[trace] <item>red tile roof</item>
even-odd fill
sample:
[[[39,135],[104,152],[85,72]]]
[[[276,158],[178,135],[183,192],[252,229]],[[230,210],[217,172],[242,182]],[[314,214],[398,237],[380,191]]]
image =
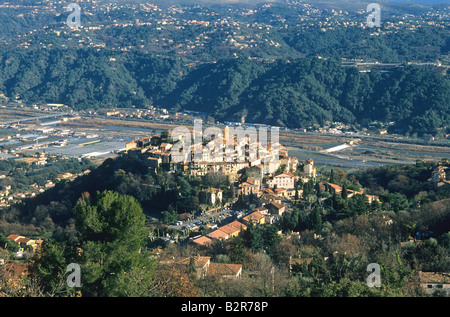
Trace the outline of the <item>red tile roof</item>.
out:
[[[212,239],[209,238],[205,236],[202,236],[198,238],[193,240],[194,243],[200,245],[204,246],[208,245],[212,243]]]
[[[283,173],[280,173],[274,176],[274,178],[276,177],[287,176],[292,177],[296,177],[291,173],[285,172],[281,172]]]
[[[271,202],[269,205],[273,206],[278,209],[284,208],[285,206],[284,204],[275,202]]]
[[[219,239],[228,238],[228,234],[223,231],[219,229],[217,229],[207,234],[208,237],[215,239]]]
[[[10,235],[6,238],[14,240],[15,241],[19,238],[23,238],[25,237],[18,235],[12,234]]]
[[[242,230],[246,230],[247,228],[245,225],[240,222],[235,220],[235,221],[219,228],[219,230],[220,230],[230,235],[240,231]]]
[[[20,237],[22,238],[19,238],[15,241],[19,243],[24,243],[24,244],[28,243],[31,239]]]
[[[252,213],[243,218],[246,221],[251,222],[249,221],[255,222],[259,222],[263,217],[264,219],[264,215],[257,211],[256,211]]]
[[[236,276],[241,272],[242,268],[242,264],[238,264],[218,263],[210,263],[209,269],[208,270],[208,274],[213,275],[220,275],[225,276],[223,275],[232,276]]]

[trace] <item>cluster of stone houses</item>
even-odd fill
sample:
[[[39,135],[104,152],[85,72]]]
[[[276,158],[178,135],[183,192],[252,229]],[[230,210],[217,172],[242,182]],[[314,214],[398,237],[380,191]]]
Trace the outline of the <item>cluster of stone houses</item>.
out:
[[[441,187],[450,185],[450,170],[449,168],[445,166],[439,165],[436,169],[432,171],[431,177],[430,180],[435,186],[439,188]]]
[[[258,154],[247,153],[244,160],[236,159],[241,148],[249,152],[245,138],[241,140],[235,139],[233,144],[229,139],[222,139],[232,160],[224,162],[223,157],[211,155],[210,148],[214,149],[218,147],[209,147],[211,142],[221,142],[215,139],[202,146],[202,160],[194,160],[194,145],[190,146],[191,151],[184,153],[183,159],[175,158],[181,154],[172,151],[174,145],[170,143],[162,143],[159,134],[127,143],[126,147],[127,151],[137,151],[147,155],[151,172],[157,173],[158,168],[165,164],[165,167],[173,171],[179,171],[191,176],[203,176],[210,173],[219,173],[227,176],[235,185],[235,192],[237,196],[243,195],[245,197],[252,195],[264,200],[265,188],[271,189],[270,194],[278,196],[284,199],[291,199],[295,194],[295,185],[298,180],[307,181],[316,177],[316,170],[313,159],[306,160],[304,164],[300,164],[297,158],[289,156],[287,150],[279,144],[274,154],[270,150],[271,146],[264,148],[257,144]],[[212,188],[215,194],[206,201],[222,201],[220,190]],[[301,176],[294,176],[300,165],[303,166]]]
[[[176,170],[184,172],[189,175],[197,175],[201,176],[209,173],[220,172],[233,178],[243,169],[247,167],[259,167],[262,174],[271,174],[281,166],[288,172],[296,172],[298,164],[298,159],[293,157],[289,157],[285,148],[278,143],[266,145],[259,142],[252,141],[247,138],[231,138],[227,136],[227,127],[225,129],[224,137],[211,140],[203,144],[193,144],[181,149],[175,146],[180,144],[181,140],[177,140],[173,143],[162,143],[160,135],[149,136],[138,140],[131,141],[126,144],[126,151],[139,151],[148,155],[148,159],[152,162],[151,166],[156,169],[162,164],[168,164],[169,170]],[[315,172],[312,161],[307,161],[305,167],[307,177],[312,177]]]
[[[209,143],[218,141],[212,141],[205,145],[191,145],[189,149],[182,154],[172,149],[174,144],[168,143],[161,143],[161,136],[152,136],[134,141],[128,142],[126,146],[126,151],[139,151],[147,154],[152,171],[156,172],[157,168],[164,164],[173,171],[181,171],[189,175],[198,176],[202,176],[211,173],[219,172],[229,176],[233,179],[238,175],[238,172],[248,166],[254,166],[267,167],[263,162],[269,162],[275,158],[269,151],[264,153],[264,158],[256,158],[256,156],[251,154],[246,151],[245,155],[238,157],[237,152],[244,147],[244,143],[240,143],[225,146],[224,156],[218,155],[214,152],[218,150],[219,146],[214,147]],[[197,147],[201,147],[199,151]]]

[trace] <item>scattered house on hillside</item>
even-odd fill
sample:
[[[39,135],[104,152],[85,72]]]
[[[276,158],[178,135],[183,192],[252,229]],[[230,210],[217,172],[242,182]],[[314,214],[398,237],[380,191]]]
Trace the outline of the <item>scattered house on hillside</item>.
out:
[[[420,286],[428,293],[432,293],[438,290],[447,292],[447,296],[450,295],[450,273],[427,272],[418,271],[418,277]]]
[[[297,190],[298,189],[292,188],[288,189],[282,188],[275,188],[277,189],[273,189],[274,194],[284,199],[290,200],[294,198],[295,198],[295,194]],[[298,190],[298,195],[301,196],[303,191],[304,190]]]
[[[144,148],[153,146],[157,146],[162,143],[161,140],[161,136],[159,135],[155,135],[153,136],[148,136],[140,139],[136,141],[138,149],[139,148]]]
[[[40,239],[36,240],[32,239],[29,239],[23,236],[12,234],[7,237],[7,238],[12,240],[19,244],[20,248],[25,248],[26,246],[30,247],[35,251],[38,246],[42,243],[42,240]]]
[[[301,197],[303,193],[303,190],[301,189],[287,189],[285,193],[284,194],[286,198],[290,200],[295,199],[296,194],[296,192],[298,196],[296,197]]]
[[[67,173],[58,174],[57,176],[57,180],[60,181],[68,179],[71,180],[73,180],[77,177],[71,173],[67,172]]]
[[[248,176],[249,177],[242,178],[241,181],[244,182],[250,183],[250,184],[258,186],[260,188],[262,183],[261,181],[263,180],[256,178]]]
[[[286,198],[287,192],[288,191],[284,188],[274,188],[273,191],[275,194],[276,195],[282,198]]]
[[[7,237],[7,238],[14,241],[19,244],[19,249],[17,253],[16,251],[16,256],[18,257],[22,257],[23,255],[24,249],[27,247],[31,248],[32,251],[35,252],[42,242],[42,240],[37,240],[38,243],[36,243],[36,240],[29,239],[23,236],[12,234]]]
[[[206,236],[199,236],[201,237],[197,237],[192,240],[192,243],[198,246],[207,246],[211,244],[212,244],[213,240],[210,238]]]
[[[434,170],[432,172],[432,180],[435,184],[445,179],[446,179],[446,175],[445,171],[446,167],[440,166],[439,166]]]
[[[16,241],[21,238],[25,238],[24,237],[19,235],[13,234],[10,235],[6,238],[9,239]]]
[[[330,183],[319,183],[319,185],[322,191],[325,191],[327,187],[328,188],[331,188],[337,195],[341,195],[342,189],[342,187],[336,184]]]
[[[371,203],[376,200],[376,201],[380,201],[378,196],[374,195],[368,195],[363,192],[365,191],[357,191],[349,189],[347,189],[347,197],[350,198],[355,195],[364,195],[368,198],[368,203]],[[320,183],[319,185],[322,191],[325,191],[327,187],[331,188],[335,191],[337,195],[341,195],[342,193],[342,187],[336,184],[330,183]]]
[[[371,202],[376,201],[380,202],[379,196],[373,195],[367,195],[366,193],[367,200],[368,198],[368,203],[373,203]]]
[[[51,188],[55,187],[55,185],[51,180],[47,180],[47,181],[44,187],[47,188]]]
[[[229,238],[236,237],[242,231],[247,229],[247,226],[240,222],[236,220],[232,222],[219,228],[219,229],[227,234]]]
[[[168,143],[162,143],[159,148],[160,148],[160,150],[164,152],[168,151],[172,148],[172,144]]]
[[[126,145],[126,152],[127,152],[131,150],[136,149],[138,147],[138,143],[135,141],[129,141],[131,142],[127,142]]]
[[[154,175],[156,175],[158,169],[162,163],[162,159],[160,158],[152,157],[148,157],[148,164],[149,172]]]
[[[450,185],[450,181],[447,178],[447,173],[449,173],[449,171],[448,167],[440,166],[439,166],[434,170],[432,172],[430,181],[437,187],[447,186]]]
[[[293,173],[297,170],[298,164],[298,158],[294,157],[291,157],[283,153],[279,155],[279,158],[280,166],[283,166],[285,171],[289,173]]]
[[[269,210],[272,215],[282,216],[285,211],[286,211],[286,206],[282,203],[272,202],[265,206],[269,209]]]
[[[262,194],[267,194],[276,195],[274,191],[272,189],[268,188],[263,188],[262,190]]]
[[[162,151],[158,149],[152,149],[152,150],[145,152],[150,156],[148,157],[159,158],[162,160],[162,164],[169,164],[171,160],[171,155],[170,151]]]
[[[255,211],[250,214],[244,217],[243,220],[250,223],[257,224],[265,224],[265,216],[261,213],[257,211]]]

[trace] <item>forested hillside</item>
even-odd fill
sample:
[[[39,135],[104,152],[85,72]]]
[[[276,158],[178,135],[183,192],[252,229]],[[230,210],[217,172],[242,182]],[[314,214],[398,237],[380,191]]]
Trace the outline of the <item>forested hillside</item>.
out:
[[[284,39],[288,45],[300,53],[306,56],[335,56],[348,57],[367,59],[373,59],[384,62],[433,61],[437,59],[443,54],[449,54],[450,48],[450,41],[448,35],[448,29],[419,28],[413,31],[404,29],[384,34],[373,33],[372,30],[356,30],[343,28],[339,28],[325,32],[318,27],[306,30],[301,30],[288,32],[285,36]]]
[[[72,238],[73,213],[72,209],[80,197],[87,193],[94,198],[99,191],[112,190],[122,194],[131,195],[137,199],[146,213],[159,215],[163,212],[171,211],[195,213],[199,208],[198,191],[209,186],[222,187],[226,190],[230,184],[226,177],[205,177],[201,179],[188,180],[187,176],[160,171],[159,175],[154,175],[149,172],[149,161],[145,155],[134,153],[130,153],[114,159],[109,159],[89,174],[81,176],[70,182],[60,182],[54,187],[37,196],[22,203],[0,211],[0,227],[2,231],[9,231],[13,228],[22,232],[33,234],[40,232],[52,233],[57,238]]]
[[[11,98],[19,98],[32,102],[61,102],[77,109],[105,107],[145,107],[150,104],[181,110],[195,110],[209,113],[217,119],[240,121],[243,117],[247,122],[264,123],[292,128],[300,128],[329,121],[338,121],[346,123],[366,124],[373,120],[394,122],[393,129],[405,132],[424,134],[444,133],[450,122],[450,78],[427,66],[404,65],[387,72],[374,71],[362,74],[355,68],[344,68],[338,59],[319,59],[315,57],[271,62],[259,62],[245,58],[226,59],[194,66],[186,64],[177,59],[135,52],[115,52],[107,50],[98,51],[93,49],[73,50],[52,50],[3,52],[0,56],[0,92]]]
[[[105,107],[128,107],[132,105],[143,107],[150,102],[149,98],[154,98],[171,90],[173,84],[180,75],[177,71],[177,62],[163,58],[148,57],[137,54],[122,54],[111,51],[81,50],[52,50],[32,51],[18,50],[11,52],[6,52],[1,55],[0,90],[10,97],[17,97],[32,102],[61,102],[78,109]],[[174,71],[177,76],[170,76]]]
[[[327,121],[336,121],[365,124],[368,120],[395,121],[394,129],[401,129],[405,131],[423,133],[437,133],[440,128],[448,126],[449,118],[447,110],[450,104],[449,94],[450,90],[449,79],[435,72],[430,68],[407,66],[394,70],[390,73],[371,72],[362,74],[355,69],[343,69],[337,61],[313,59],[307,60],[303,59],[277,65],[256,80],[241,96],[240,107],[246,109],[247,121],[256,121],[294,128],[317,123],[322,125]]]

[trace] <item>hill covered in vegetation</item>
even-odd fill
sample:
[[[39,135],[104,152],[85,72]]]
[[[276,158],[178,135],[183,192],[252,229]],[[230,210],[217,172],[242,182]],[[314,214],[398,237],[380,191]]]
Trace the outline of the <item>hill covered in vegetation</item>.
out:
[[[338,121],[348,124],[364,125],[372,121],[393,122],[392,129],[409,133],[430,134],[446,133],[450,120],[450,80],[448,75],[443,75],[430,66],[403,65],[388,72],[373,71],[366,73],[352,67],[343,67],[338,59],[319,59],[315,57],[271,62],[259,62],[245,58],[225,59],[195,66],[184,64],[181,60],[136,52],[116,52],[105,50],[63,50],[56,49],[40,51],[14,51],[0,53],[0,91],[10,98],[19,98],[32,102],[62,102],[78,110],[105,107],[145,107],[151,104],[181,110],[192,110],[205,112],[219,120],[262,123],[293,128],[304,128],[312,125]]]

